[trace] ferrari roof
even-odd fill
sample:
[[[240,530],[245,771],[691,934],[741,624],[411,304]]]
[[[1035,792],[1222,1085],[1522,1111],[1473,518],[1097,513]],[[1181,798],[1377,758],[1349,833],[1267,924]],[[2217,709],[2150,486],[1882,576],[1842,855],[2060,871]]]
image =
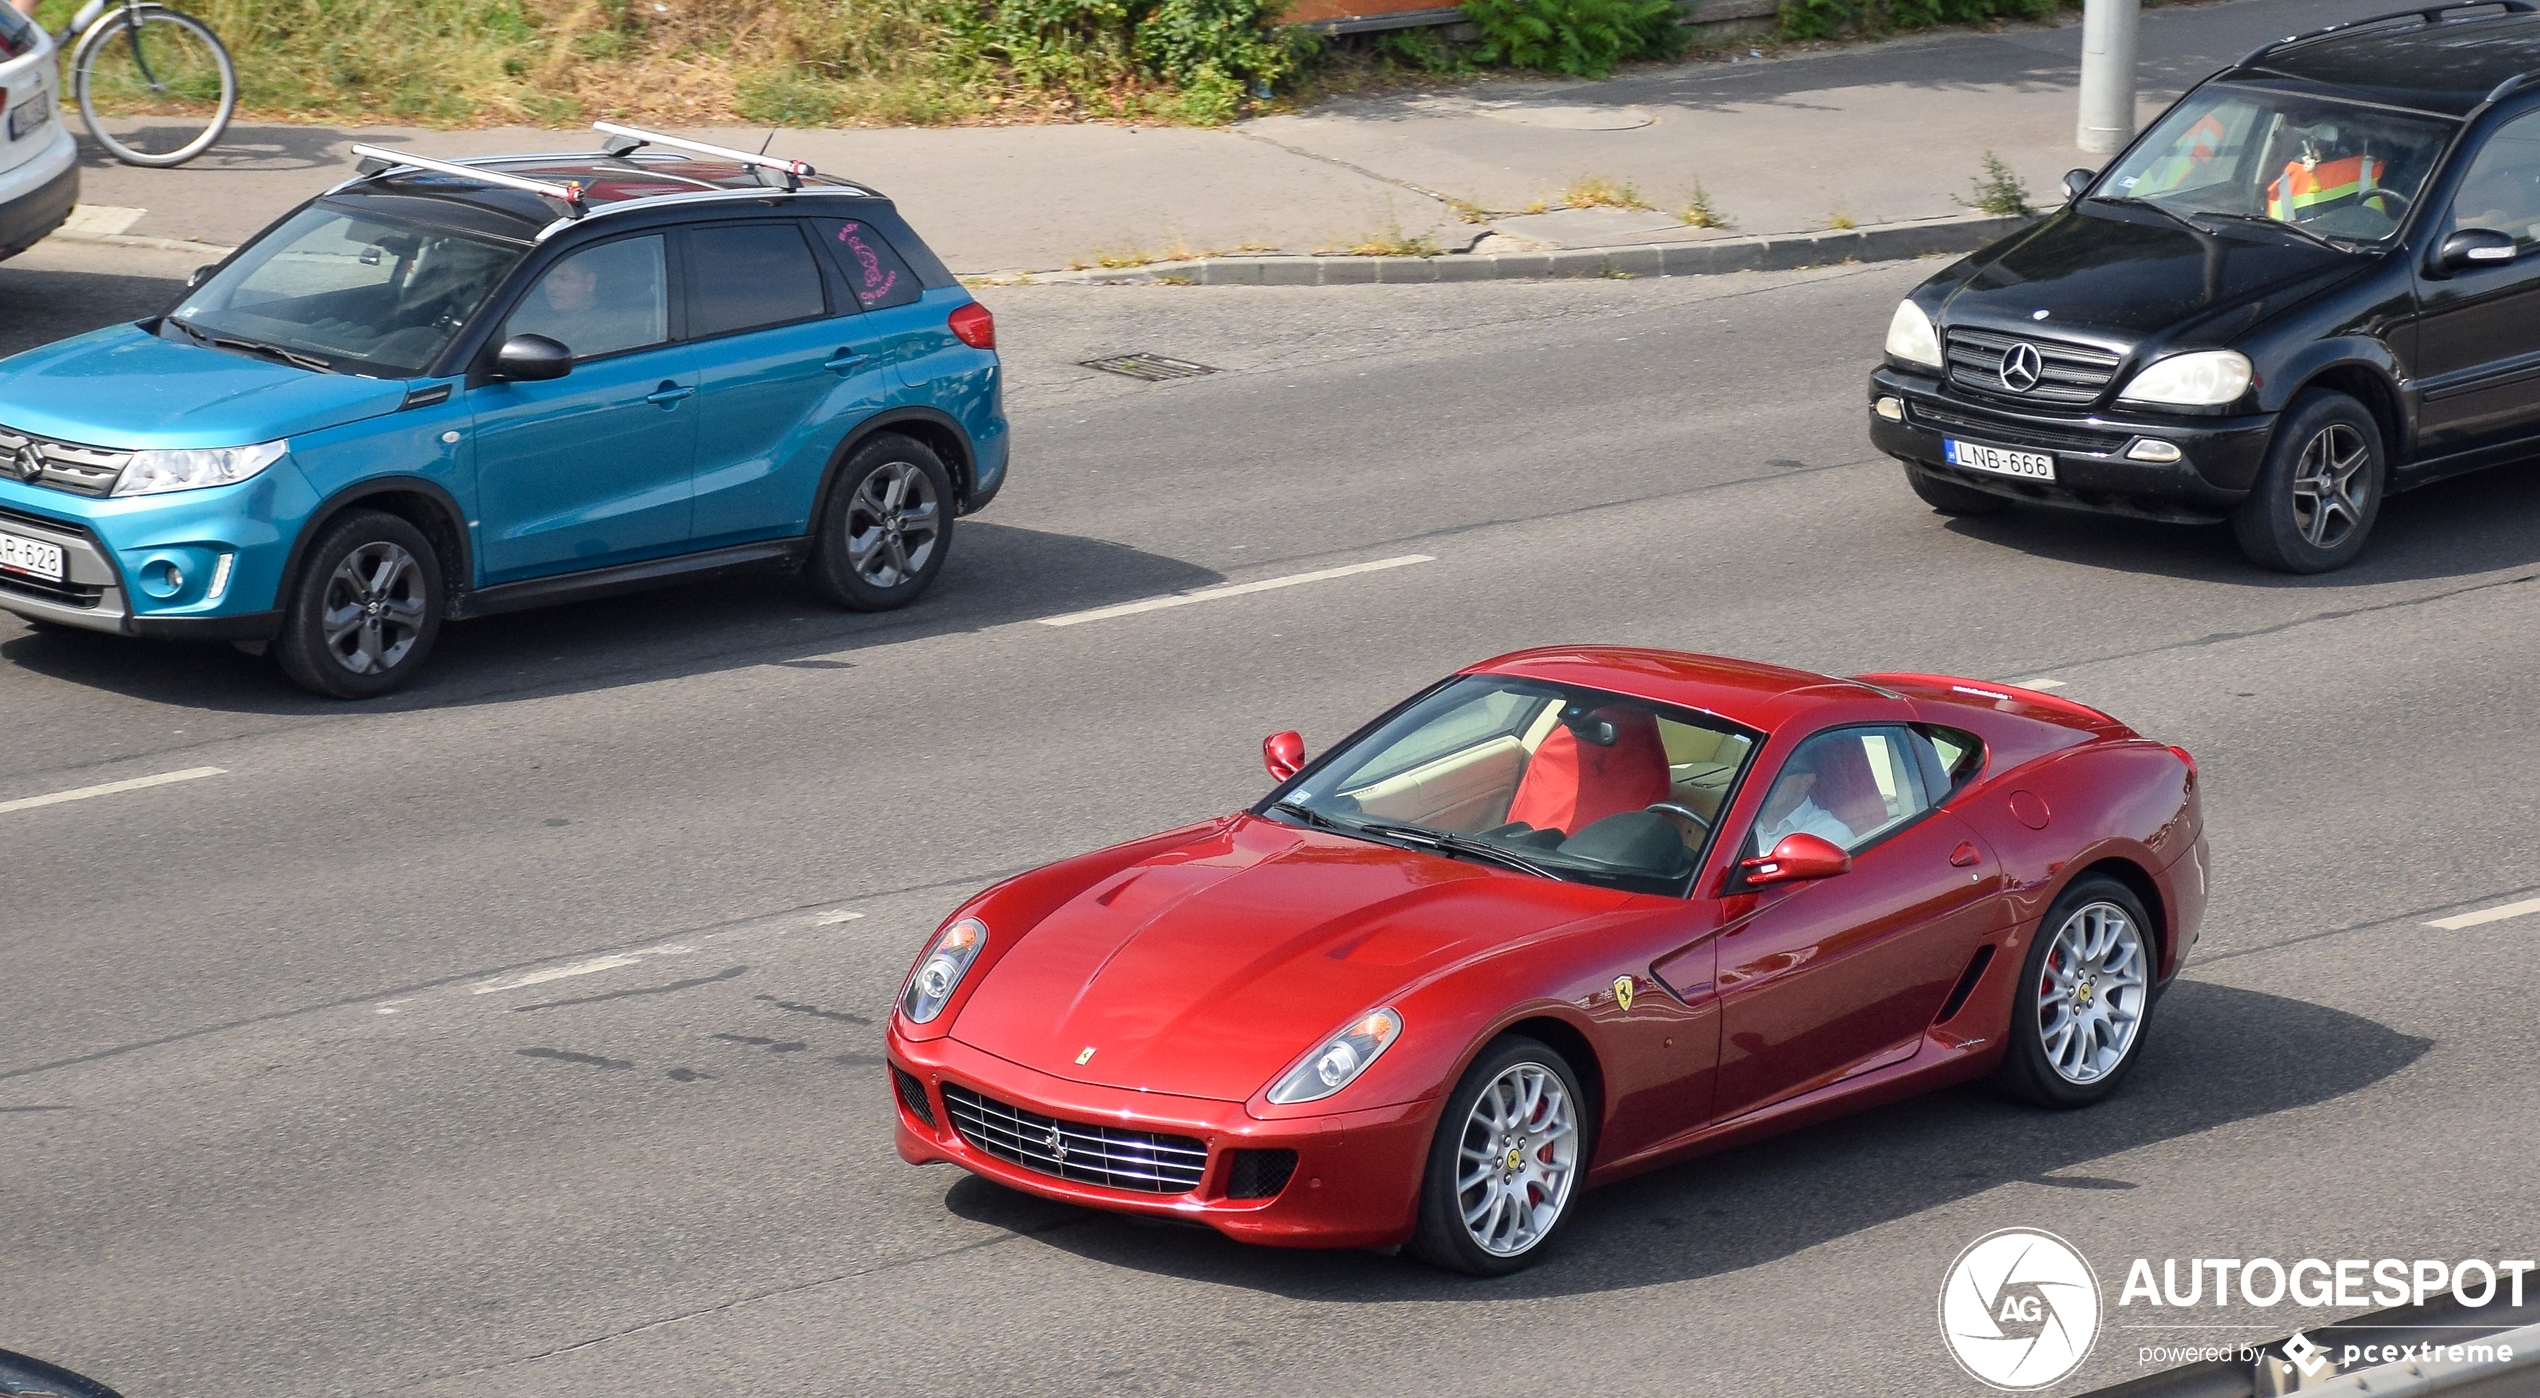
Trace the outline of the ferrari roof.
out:
[[[1828,705],[1884,700],[1897,702],[1896,694],[1864,683],[1754,661],[1637,647],[1576,646],[1535,649],[1504,655],[1471,667],[1471,672],[1506,674],[1607,690],[1637,698],[1702,711],[1765,732],[1775,731],[1797,716]]]

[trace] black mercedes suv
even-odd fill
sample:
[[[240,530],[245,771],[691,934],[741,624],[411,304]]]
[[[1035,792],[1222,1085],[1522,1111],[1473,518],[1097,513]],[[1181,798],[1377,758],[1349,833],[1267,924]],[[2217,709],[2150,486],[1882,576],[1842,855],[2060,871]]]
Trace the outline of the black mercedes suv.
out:
[[[2182,522],[2228,521],[2250,559],[2281,571],[2325,572],[2358,556],[2386,494],[2540,451],[2540,15],[2527,0],[2502,0],[2361,19],[2263,47],[2189,91],[2102,172],[2072,171],[2064,208],[1929,279],[1897,308],[1869,392],[1873,443],[1902,462],[1915,493],[1943,513],[1981,514],[2023,501]]]

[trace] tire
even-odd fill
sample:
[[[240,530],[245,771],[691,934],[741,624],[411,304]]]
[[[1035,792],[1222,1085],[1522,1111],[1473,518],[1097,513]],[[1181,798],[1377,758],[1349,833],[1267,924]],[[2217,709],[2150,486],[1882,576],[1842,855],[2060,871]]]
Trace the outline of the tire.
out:
[[[300,686],[320,695],[343,699],[371,699],[401,688],[421,669],[438,634],[444,612],[444,583],[437,552],[422,532],[401,517],[359,509],[332,523],[309,550],[307,562],[289,589],[281,631],[270,649],[285,674]]]
[[[1919,465],[1908,463],[1903,467],[1914,493],[1935,511],[1951,516],[1977,516],[1997,513],[2008,507],[2011,502],[2003,497],[1946,479]]]
[[[2008,1046],[1995,1082],[2009,1097],[2045,1108],[2070,1109],[2092,1105],[2114,1092],[2139,1059],[2154,999],[2157,942],[2142,903],[2130,889],[2112,878],[2094,875],[2075,882],[2050,907],[2023,962],[2008,1030]],[[2090,946],[2105,939],[2105,950],[2089,955]]]
[[[1588,1163],[1592,1138],[1588,1104],[1575,1073],[1561,1053],[1534,1039],[1510,1034],[1487,1045],[1447,1098],[1425,1167],[1412,1253],[1435,1266],[1480,1276],[1504,1275],[1533,1264],[1569,1215]],[[1523,1129],[1527,1116],[1546,1129],[1532,1134]],[[1478,1223],[1467,1225],[1468,1210],[1482,1209]],[[1510,1156],[1523,1161],[1514,1172],[1503,1163]]]
[[[151,4],[134,11],[110,10],[81,37],[72,60],[73,98],[90,133],[114,159],[141,167],[164,168],[182,165],[220,140],[235,110],[238,88],[234,61],[210,27],[191,16]],[[167,120],[148,129],[157,139],[125,140],[110,133],[100,116],[123,115],[135,109]]]
[[[941,570],[951,548],[956,514],[950,473],[932,449],[906,436],[884,432],[859,446],[839,471],[818,524],[807,575],[823,597],[856,611],[885,611],[917,601]]]
[[[2244,555],[2262,567],[2295,574],[2321,573],[2345,566],[2361,553],[2385,494],[2387,471],[2379,425],[2361,403],[2345,394],[2322,390],[2304,394],[2283,415],[2250,495],[2231,514],[2232,528]]]

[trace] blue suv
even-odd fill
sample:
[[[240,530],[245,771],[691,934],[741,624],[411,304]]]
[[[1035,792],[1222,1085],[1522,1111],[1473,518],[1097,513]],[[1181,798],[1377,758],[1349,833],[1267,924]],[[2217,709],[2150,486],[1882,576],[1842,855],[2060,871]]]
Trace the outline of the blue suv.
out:
[[[442,622],[750,568],[795,569],[840,606],[879,611],[916,601],[945,564],[956,518],[987,504],[1004,482],[1008,442],[993,322],[882,197],[804,165],[603,124],[604,151],[445,162],[359,147],[363,172],[285,216],[194,282],[177,310],[0,360],[0,607],[36,623],[144,636],[264,642],[292,680],[325,695],[361,699],[397,689],[423,664]]]

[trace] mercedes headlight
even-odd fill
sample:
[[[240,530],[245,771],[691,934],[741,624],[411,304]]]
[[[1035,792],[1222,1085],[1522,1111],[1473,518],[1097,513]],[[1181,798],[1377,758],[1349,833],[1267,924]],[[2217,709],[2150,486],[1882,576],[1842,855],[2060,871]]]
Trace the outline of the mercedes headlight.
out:
[[[1271,1087],[1267,1095],[1272,1104],[1290,1104],[1319,1100],[1337,1093],[1374,1061],[1402,1032],[1402,1020],[1397,1012],[1389,1008],[1373,1011],[1321,1045]]]
[[[2131,402],[2189,406],[2213,406],[2234,402],[2247,390],[2254,376],[2251,361],[2236,351],[2220,350],[2181,354],[2158,360],[2135,375],[2118,397]]]
[[[938,1016],[987,941],[988,928],[976,918],[963,918],[940,932],[911,977],[902,997],[902,1013],[913,1023],[926,1023]]]
[[[150,494],[232,484],[255,476],[283,456],[288,449],[288,440],[277,440],[249,446],[213,449],[147,450],[133,452],[110,492],[117,497]]]
[[[1885,345],[1885,353],[1897,359],[1934,368],[1943,367],[1943,357],[1939,339],[1929,315],[1910,298],[1899,303],[1888,328]]]

